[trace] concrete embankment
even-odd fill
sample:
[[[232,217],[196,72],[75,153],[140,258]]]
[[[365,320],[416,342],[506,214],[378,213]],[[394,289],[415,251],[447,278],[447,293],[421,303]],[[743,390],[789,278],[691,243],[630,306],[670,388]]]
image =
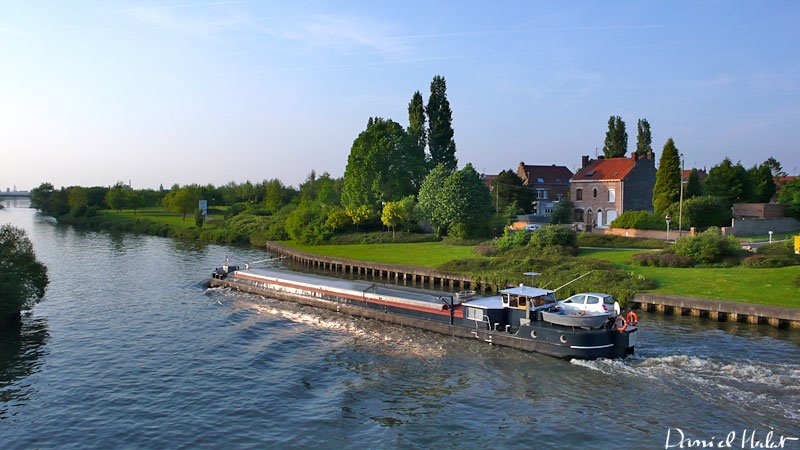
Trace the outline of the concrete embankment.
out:
[[[265,246],[270,253],[290,259],[293,263],[309,267],[356,275],[365,275],[402,283],[415,284],[419,283],[434,286],[443,286],[480,291],[491,291],[497,289],[493,285],[476,280],[469,276],[443,273],[434,269],[414,266],[380,263],[319,255],[306,252],[275,242],[268,242]]]
[[[731,301],[684,297],[672,295],[645,293],[637,293],[633,299],[634,306],[646,311],[678,315],[689,315],[699,317],[707,317],[712,320],[738,322],[745,322],[753,324],[765,323],[777,327],[800,328],[800,308],[788,308]]]

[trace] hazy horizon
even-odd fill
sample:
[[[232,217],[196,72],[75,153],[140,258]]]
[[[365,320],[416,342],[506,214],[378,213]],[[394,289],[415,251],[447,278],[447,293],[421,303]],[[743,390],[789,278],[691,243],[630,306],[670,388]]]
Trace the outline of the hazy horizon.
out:
[[[255,182],[275,177],[295,186],[312,170],[342,176],[352,142],[374,115],[407,125],[407,104],[416,89],[427,99],[432,76],[446,77],[460,167],[470,161],[479,172],[493,173],[525,163],[579,166],[581,156],[602,148],[609,115],[620,115],[627,124],[630,151],[635,149],[637,118],[650,120],[657,156],[668,137],[673,137],[688,166],[710,167],[726,156],[749,167],[773,155],[790,174],[798,174],[800,130],[800,57],[794,47],[800,36],[795,23],[800,7],[796,2],[742,3],[710,2],[584,2],[567,4],[543,2],[429,4],[422,2],[385,5],[366,2],[166,2],[11,3],[0,6],[0,149],[0,188],[29,189],[46,180],[56,185],[109,185],[130,180],[135,188],[197,183]]]

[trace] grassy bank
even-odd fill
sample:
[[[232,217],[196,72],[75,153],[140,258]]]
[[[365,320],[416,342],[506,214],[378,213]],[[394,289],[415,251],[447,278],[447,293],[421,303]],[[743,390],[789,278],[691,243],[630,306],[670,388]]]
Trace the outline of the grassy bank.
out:
[[[622,269],[639,274],[654,282],[658,285],[647,292],[716,299],[730,300],[787,307],[800,307],[800,288],[795,284],[795,280],[800,274],[799,266],[765,269],[755,269],[738,266],[730,268],[682,268],[644,267],[632,264],[631,256],[642,251],[636,250],[614,250],[580,249],[579,258],[604,260],[612,262]]]
[[[248,236],[233,231],[225,227],[222,217],[210,216],[201,229],[196,226],[194,218],[189,214],[184,220],[183,215],[170,212],[162,208],[147,208],[136,211],[130,210],[115,211],[101,210],[92,215],[75,216],[68,214],[58,218],[59,223],[71,225],[85,229],[130,232],[152,235],[202,241],[214,243],[248,243]]]

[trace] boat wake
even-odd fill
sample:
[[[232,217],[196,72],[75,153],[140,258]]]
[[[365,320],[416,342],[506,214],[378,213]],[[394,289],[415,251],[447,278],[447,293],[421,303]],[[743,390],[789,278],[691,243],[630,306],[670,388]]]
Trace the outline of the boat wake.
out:
[[[442,357],[446,351],[441,337],[413,329],[391,327],[379,322],[317,309],[260,296],[256,296],[227,289],[221,292],[228,298],[234,300],[234,309],[250,309],[261,315],[286,320],[312,328],[332,331],[352,336],[354,345],[368,345],[372,350],[399,356],[404,355],[417,357],[425,359]]]
[[[625,360],[610,360],[604,359],[593,361],[571,360],[572,364],[598,371],[608,375],[619,375],[656,380],[680,389],[686,389],[693,395],[709,400],[723,398],[735,404],[761,408],[783,416],[791,420],[800,420],[800,364],[790,363],[769,363],[754,361],[733,361],[715,358],[684,355],[671,355],[659,357],[639,358],[635,357]]]

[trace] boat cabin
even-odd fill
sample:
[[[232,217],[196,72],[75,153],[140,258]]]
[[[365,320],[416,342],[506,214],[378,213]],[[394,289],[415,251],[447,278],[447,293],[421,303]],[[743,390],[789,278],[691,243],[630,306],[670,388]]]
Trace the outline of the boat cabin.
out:
[[[554,291],[521,285],[517,287],[501,290],[499,296],[488,297],[470,301],[463,303],[465,324],[472,321],[475,326],[482,329],[499,330],[513,332],[521,325],[527,325],[532,320],[539,320],[534,312],[554,306],[556,302]]]

